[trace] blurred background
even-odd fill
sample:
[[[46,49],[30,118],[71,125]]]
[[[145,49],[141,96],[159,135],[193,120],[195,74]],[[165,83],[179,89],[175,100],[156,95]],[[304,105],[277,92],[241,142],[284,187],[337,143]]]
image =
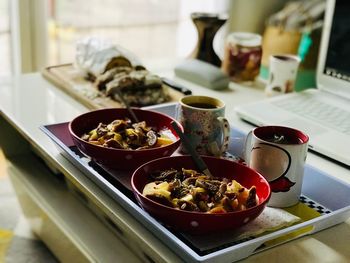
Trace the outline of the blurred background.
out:
[[[197,30],[191,18],[192,12],[207,12],[227,15],[228,19],[217,33],[213,42],[215,52],[222,58],[225,38],[232,32],[252,32],[263,36],[263,68],[267,77],[267,55],[278,52],[297,53],[302,32],[298,29],[284,28],[268,19],[281,10],[291,1],[287,0],[73,0],[0,0],[0,83],[6,83],[10,75],[40,71],[44,67],[74,62],[76,41],[87,36],[96,36],[106,38],[132,52],[142,61],[144,65],[153,69],[166,67],[171,68],[168,63],[189,57],[198,42]],[[6,262],[57,262],[54,257],[41,241],[35,239],[30,231],[26,232],[25,238],[12,237],[12,231],[25,222],[20,215],[20,210],[6,174],[5,161],[0,148],[0,193],[3,209],[0,209],[0,217],[4,223],[0,224],[0,263],[6,256]],[[318,50],[314,47],[302,66],[306,77],[300,76],[304,81],[299,87],[312,86],[314,81],[314,72]],[[21,244],[23,258],[20,259],[17,244]],[[314,36],[314,44],[320,38],[319,29]],[[3,254],[12,241],[9,251],[8,255]],[[305,4],[320,0],[303,0]],[[285,15],[281,21],[286,21]]]
[[[0,76],[15,73],[20,73],[37,71],[46,66],[67,63],[71,63],[74,59],[76,41],[84,36],[91,35],[107,38],[133,52],[147,65],[148,61],[158,61],[161,65],[164,61],[187,57],[195,47],[197,39],[197,33],[189,14],[193,12],[210,12],[230,15],[228,21],[218,32],[215,42],[217,53],[221,52],[223,38],[231,31],[246,31],[262,33],[264,28],[266,18],[275,11],[281,9],[287,1],[282,0],[124,0],[22,0],[0,0],[0,55],[2,63],[0,63]]]

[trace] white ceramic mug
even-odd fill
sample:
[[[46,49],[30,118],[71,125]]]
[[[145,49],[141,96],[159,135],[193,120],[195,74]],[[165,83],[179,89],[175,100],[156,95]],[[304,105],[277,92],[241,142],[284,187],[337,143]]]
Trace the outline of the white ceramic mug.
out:
[[[266,86],[265,91],[268,96],[272,96],[280,94],[289,93],[294,91],[294,87],[298,69],[300,63],[300,59],[298,56],[286,54],[280,55],[271,55],[269,61],[269,75],[268,82]]]
[[[294,205],[298,203],[301,192],[304,170],[305,160],[306,160],[309,137],[301,131],[292,128],[280,126],[262,126],[254,129],[248,134],[245,145],[245,156],[247,165],[262,174],[270,184],[271,190],[271,197],[268,205],[275,207],[286,207]]]
[[[177,111],[177,119],[182,125],[185,133],[198,153],[202,155],[221,156],[228,148],[230,132],[230,126],[226,118],[224,117],[225,113],[225,103],[218,99],[206,96],[188,95],[180,99]],[[186,153],[186,149],[181,144],[180,151]]]

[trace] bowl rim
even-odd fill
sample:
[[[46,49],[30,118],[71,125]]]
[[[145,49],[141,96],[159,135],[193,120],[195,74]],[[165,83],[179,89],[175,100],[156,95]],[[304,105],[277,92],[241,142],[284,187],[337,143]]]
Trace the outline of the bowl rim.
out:
[[[72,123],[76,121],[78,119],[84,116],[89,115],[93,113],[98,112],[117,110],[122,110],[127,112],[128,110],[125,108],[105,108],[103,109],[99,109],[86,112],[77,116],[70,121],[68,127],[70,134],[77,140],[81,143],[87,144],[92,147],[98,147],[102,149],[107,149],[113,152],[142,152],[153,151],[157,149],[163,149],[168,147],[172,147],[175,143],[176,144],[180,143],[180,138],[175,132],[174,136],[176,136],[176,140],[169,144],[168,145],[151,148],[145,149],[134,150],[132,149],[121,149],[105,147],[100,145],[93,144],[80,138],[72,129]],[[166,114],[159,112],[156,111],[137,108],[132,107],[135,112],[136,116],[138,111],[151,112],[151,114],[154,114],[162,116],[171,119],[173,122],[174,120],[183,132],[185,130],[184,129],[182,125],[174,118]]]
[[[209,159],[219,159],[223,161],[232,162],[236,165],[241,166],[250,170],[257,174],[264,182],[268,187],[268,195],[264,201],[260,203],[255,206],[248,208],[244,210],[228,212],[224,213],[211,213],[191,211],[182,210],[164,205],[154,201],[143,195],[135,186],[134,181],[135,174],[145,166],[153,162],[159,161],[163,159],[170,159],[183,157],[190,158],[192,157],[189,155],[181,155],[179,156],[170,156],[158,158],[147,162],[143,164],[136,169],[134,171],[131,177],[131,184],[133,192],[136,192],[137,195],[141,196],[151,203],[158,205],[162,208],[177,212],[185,213],[191,215],[203,215],[218,216],[218,217],[231,215],[236,214],[234,215],[242,214],[246,213],[255,209],[258,207],[262,207],[266,206],[271,196],[271,190],[270,186],[268,182],[260,173],[253,169],[243,164],[229,160],[211,156],[201,156]],[[142,204],[139,205],[143,207]]]

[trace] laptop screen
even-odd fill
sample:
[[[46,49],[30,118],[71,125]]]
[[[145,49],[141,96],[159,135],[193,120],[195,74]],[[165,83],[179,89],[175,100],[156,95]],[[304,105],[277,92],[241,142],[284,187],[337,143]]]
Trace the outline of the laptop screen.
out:
[[[346,81],[350,82],[350,12],[349,14],[350,6],[350,0],[337,0],[335,4],[332,23],[330,29],[329,44],[325,64],[324,70],[324,74]]]
[[[344,98],[350,99],[350,47],[349,43],[350,37],[350,0],[327,0],[326,9],[319,55],[317,71],[317,87],[323,90]]]

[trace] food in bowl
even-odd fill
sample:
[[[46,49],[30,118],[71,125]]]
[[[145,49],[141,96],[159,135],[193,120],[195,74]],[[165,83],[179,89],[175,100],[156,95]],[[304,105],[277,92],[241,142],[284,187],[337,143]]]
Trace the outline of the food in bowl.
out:
[[[142,208],[164,225],[177,231],[200,235],[222,231],[233,230],[255,219],[265,208],[270,197],[271,192],[269,184],[265,178],[256,171],[240,163],[224,159],[207,156],[202,157],[212,175],[222,181],[226,180],[231,183],[233,179],[248,190],[255,188],[256,194],[256,204],[239,211],[229,211],[217,213],[211,213],[199,211],[189,211],[185,209],[176,208],[171,205],[166,205],[143,194],[144,189],[147,184],[157,181],[165,182],[163,181],[170,181],[159,178],[154,180],[150,175],[157,171],[165,171],[174,169],[181,172],[184,167],[188,170],[196,170],[197,167],[190,155],[184,156],[169,156],[150,161],[142,165],[134,171],[131,180],[132,188],[136,199]]]
[[[93,144],[117,149],[125,149],[138,150],[164,146],[172,143],[177,139],[166,126],[159,131],[147,125],[145,121],[134,123],[128,118],[123,119],[116,119],[109,123],[110,124],[99,123],[97,127],[87,133],[83,134],[81,138],[86,141]]]
[[[163,143],[163,146],[157,146],[139,150],[107,147],[103,147],[82,139],[83,134],[87,134],[99,126],[100,123],[109,124],[116,120],[132,119],[132,117],[127,109],[123,108],[111,108],[107,109],[96,110],[85,113],[78,116],[69,123],[69,131],[76,147],[85,155],[89,157],[96,162],[106,167],[119,170],[133,170],[142,164],[154,159],[160,158],[165,156],[169,156],[175,152],[180,143],[180,139],[171,126],[171,122],[176,121],[175,119],[165,114],[154,111],[134,108],[133,110],[137,118],[146,122],[147,126],[159,132],[163,131],[165,134],[168,130],[167,136],[175,139],[169,144]],[[157,141],[163,139],[163,136],[157,138]]]
[[[142,194],[146,197],[167,206],[182,210],[210,213],[224,213],[245,210],[258,204],[258,199],[256,193],[256,187],[252,186],[248,189],[235,180],[231,179],[215,177],[210,177],[195,170],[182,168],[183,169],[169,169],[150,173],[150,176],[155,180],[145,185]]]

